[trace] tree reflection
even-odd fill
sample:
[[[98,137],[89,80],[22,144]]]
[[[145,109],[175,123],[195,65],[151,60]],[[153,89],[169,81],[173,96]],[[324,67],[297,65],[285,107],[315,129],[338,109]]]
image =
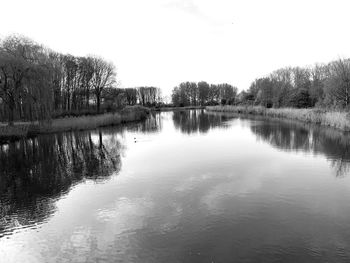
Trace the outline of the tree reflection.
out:
[[[26,226],[34,222],[39,224],[55,211],[54,200],[69,190],[71,186],[85,179],[92,179],[97,182],[106,179],[114,172],[118,172],[121,167],[120,153],[124,149],[119,140],[112,136],[108,136],[107,147],[101,131],[97,133],[85,132],[38,136],[37,138],[28,139],[0,146],[0,219],[0,238],[6,230],[18,226]]]
[[[129,131],[139,132],[144,133],[157,133],[161,131],[162,129],[162,117],[161,113],[157,112],[149,115],[147,119],[145,121],[134,123],[130,125],[126,125],[126,129]]]
[[[189,110],[191,111],[185,110],[187,111],[175,111],[173,114],[173,121],[176,129],[178,129],[182,132],[188,134],[200,132],[200,133],[204,133],[208,132],[211,128],[219,126],[229,119],[228,115],[216,114],[206,114],[204,110]]]
[[[157,113],[153,113],[149,114],[147,118],[141,122],[134,122],[126,123],[122,125],[116,126],[103,127],[103,133],[105,134],[112,135],[116,133],[117,132],[123,134],[125,133],[125,131],[141,133],[159,133],[162,129],[162,116],[158,111]]]
[[[275,147],[285,150],[296,151],[301,151],[312,152],[316,154],[324,154],[330,162],[336,173],[336,177],[344,176],[350,172],[350,135],[334,129],[290,121],[285,121],[265,120],[251,127],[252,132],[260,139],[269,143]]]

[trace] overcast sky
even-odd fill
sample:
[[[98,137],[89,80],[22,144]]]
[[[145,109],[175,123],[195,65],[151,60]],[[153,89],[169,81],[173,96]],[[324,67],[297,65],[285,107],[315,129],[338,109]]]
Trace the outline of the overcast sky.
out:
[[[303,66],[319,62],[325,62],[342,57],[350,57],[350,1],[294,0],[288,1],[278,0],[274,1],[250,0],[235,1],[229,0],[124,0],[73,1],[0,0],[0,36],[16,33],[23,34],[57,51],[79,55],[96,54],[114,62],[118,71],[118,77],[122,87],[132,87],[144,85],[151,85],[161,87],[164,94],[169,94],[172,88],[183,81],[199,81],[204,80],[211,83],[219,83],[226,82],[236,86],[241,90],[246,89],[255,78],[263,76],[278,68],[290,65],[294,66],[298,65]]]

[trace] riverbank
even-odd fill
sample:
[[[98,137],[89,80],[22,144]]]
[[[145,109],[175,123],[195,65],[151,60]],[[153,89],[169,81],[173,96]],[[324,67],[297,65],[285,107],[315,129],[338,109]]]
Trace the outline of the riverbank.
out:
[[[229,105],[225,106],[209,106],[205,108],[209,111],[222,112],[229,112],[243,114],[247,114],[264,116],[278,118],[282,118],[296,120],[309,123],[314,123],[320,125],[332,127],[338,129],[345,131],[350,131],[350,112],[333,111],[329,111],[321,109],[306,109],[284,108],[266,108],[259,106],[234,106]]]
[[[165,107],[153,108],[149,108],[153,111],[161,111],[159,112],[166,111],[177,111],[186,110],[201,109],[205,109],[205,106],[187,106],[185,107]]]
[[[98,127],[117,125],[119,124],[137,121],[145,119],[150,112],[148,108],[137,106],[131,106],[114,113],[107,113],[89,116],[83,116],[53,119],[50,124],[44,124],[25,122],[19,122],[12,126],[4,125],[0,126],[0,141],[16,140],[17,139],[29,136],[35,136],[39,134],[51,133],[68,131],[77,130],[94,129]]]

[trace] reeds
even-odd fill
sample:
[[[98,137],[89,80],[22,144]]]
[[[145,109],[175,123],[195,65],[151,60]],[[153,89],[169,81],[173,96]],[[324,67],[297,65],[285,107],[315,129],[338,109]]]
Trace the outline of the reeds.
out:
[[[0,125],[0,140],[16,139],[30,135],[31,136],[44,133],[49,133],[66,131],[77,130],[94,129],[98,127],[116,125],[127,122],[138,121],[145,119],[150,111],[147,108],[139,106],[129,106],[118,112],[85,116],[69,117],[54,119],[50,122],[42,124],[34,123],[27,123],[15,124],[14,126]]]
[[[235,106],[228,105],[224,106],[209,106],[205,109],[209,111],[224,112],[228,112],[245,114],[260,115],[264,116],[281,118],[292,119],[301,121],[309,123],[315,123],[321,125],[333,127],[339,129],[346,131],[350,131],[350,113],[343,111],[330,111],[322,109],[306,109],[284,108],[272,108],[268,109],[260,106]]]
[[[179,107],[173,106],[175,107],[168,107],[164,106],[162,107],[155,107],[150,109],[153,111],[179,111],[195,109],[205,109],[205,106],[191,106]]]
[[[19,138],[24,137],[26,136],[28,132],[29,127],[30,126],[21,124],[19,125],[14,126],[10,126],[4,125],[0,126],[0,140],[1,138],[1,137],[12,138],[16,139]]]
[[[123,123],[135,121],[139,121],[146,118],[146,117],[149,112],[147,108],[139,106],[129,106],[118,112],[114,113],[107,113],[98,115],[84,116],[55,119],[53,120],[51,125],[49,125],[39,128],[43,130],[47,129],[47,132],[65,131],[70,130],[78,130],[93,129],[99,127],[117,125]]]
[[[135,121],[139,121],[146,118],[146,117],[150,112],[151,111],[147,108],[142,106],[136,105],[134,106],[128,106],[124,108],[121,112],[121,122],[123,123]]]
[[[105,114],[90,116],[86,116],[74,117],[55,119],[52,121],[52,125],[48,125],[48,128],[56,131],[65,130],[89,129],[93,129],[102,126],[121,124],[121,115],[118,113],[107,113]]]

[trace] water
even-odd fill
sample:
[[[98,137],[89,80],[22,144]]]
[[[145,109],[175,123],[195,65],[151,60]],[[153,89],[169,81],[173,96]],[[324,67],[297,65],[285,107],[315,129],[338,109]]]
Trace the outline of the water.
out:
[[[246,118],[233,115],[208,114],[203,111],[157,113],[145,122],[122,127],[43,136],[0,146],[0,217],[0,262],[350,262],[350,164],[349,137],[338,131],[293,122]]]

